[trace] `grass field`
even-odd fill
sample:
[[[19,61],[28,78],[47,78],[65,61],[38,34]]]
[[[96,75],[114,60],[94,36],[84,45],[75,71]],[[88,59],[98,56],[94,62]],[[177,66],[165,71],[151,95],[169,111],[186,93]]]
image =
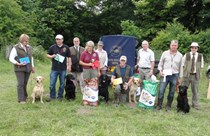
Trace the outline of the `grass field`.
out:
[[[81,106],[82,95],[78,91],[76,100],[70,102],[65,100],[61,102],[58,101],[46,102],[42,104],[37,100],[35,104],[31,104],[31,97],[28,103],[23,105],[17,103],[16,80],[13,70],[13,65],[6,60],[0,59],[1,64],[0,69],[0,108],[1,106],[0,115],[0,135],[5,136],[78,136],[145,136],[210,136],[210,107],[209,100],[206,99],[208,85],[208,81],[204,75],[205,69],[204,70],[202,79],[199,86],[200,90],[199,94],[200,110],[191,109],[189,114],[177,113],[176,110],[176,101],[173,102],[172,110],[168,113],[164,109],[160,111],[156,111],[139,108],[136,106],[130,106],[127,104],[118,106],[111,104],[106,104],[102,101],[98,107]],[[34,85],[32,78],[38,75],[43,75],[45,78],[44,83],[46,92],[49,92],[49,84],[50,62],[46,62],[44,63],[36,61],[36,73],[31,76],[28,86],[28,93],[30,96]],[[191,90],[189,89],[189,99],[191,105]],[[109,91],[113,99],[113,91],[111,87]],[[169,93],[167,89],[166,94]]]

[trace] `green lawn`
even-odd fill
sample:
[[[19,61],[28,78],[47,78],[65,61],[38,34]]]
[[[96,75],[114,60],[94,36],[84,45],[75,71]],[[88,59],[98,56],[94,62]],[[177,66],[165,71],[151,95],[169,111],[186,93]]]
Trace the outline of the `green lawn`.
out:
[[[173,104],[172,111],[168,112],[164,109],[160,111],[153,111],[145,109],[141,109],[136,106],[128,106],[128,104],[118,106],[111,104],[106,104],[102,101],[98,107],[81,106],[82,97],[80,92],[78,92],[76,100],[70,102],[65,100],[61,102],[57,101],[47,102],[43,104],[36,100],[35,104],[31,104],[31,97],[26,105],[17,104],[16,81],[12,64],[7,61],[1,59],[0,74],[0,108],[1,106],[0,115],[0,135],[5,136],[73,136],[79,135],[80,136],[108,136],[106,135],[115,136],[121,135],[130,136],[204,136],[210,136],[210,109],[209,100],[206,99],[208,85],[208,81],[204,75],[200,83],[200,93],[199,98],[200,106],[200,110],[191,109],[189,114],[177,113],[176,110],[176,99]],[[45,76],[44,84],[46,92],[49,92],[49,84],[50,62],[46,62],[44,63],[36,61],[36,73],[30,78],[28,86],[28,92],[30,96],[34,85],[33,77],[40,75]],[[110,87],[109,93],[113,99],[113,91]],[[191,91],[189,88],[189,100],[191,103]],[[167,89],[166,93],[168,93]]]

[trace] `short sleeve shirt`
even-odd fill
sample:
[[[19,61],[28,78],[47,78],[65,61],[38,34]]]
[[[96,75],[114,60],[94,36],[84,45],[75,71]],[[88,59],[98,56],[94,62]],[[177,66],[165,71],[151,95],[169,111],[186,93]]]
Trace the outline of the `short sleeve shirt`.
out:
[[[92,52],[91,54],[86,51],[82,52],[82,53],[80,57],[80,60],[84,62],[85,63],[91,63],[97,60],[99,61],[99,57],[97,52]],[[90,66],[83,66],[84,69],[92,69],[92,67]]]
[[[56,54],[58,54],[64,57],[65,57],[64,61],[62,62],[64,63],[62,63],[58,61],[53,58],[52,61],[52,68],[50,69],[57,71],[61,71],[66,70],[66,58],[68,57],[70,57],[70,51],[68,46],[66,45],[65,44],[60,47],[57,45],[55,44],[51,46],[48,50],[47,54],[51,55]]]

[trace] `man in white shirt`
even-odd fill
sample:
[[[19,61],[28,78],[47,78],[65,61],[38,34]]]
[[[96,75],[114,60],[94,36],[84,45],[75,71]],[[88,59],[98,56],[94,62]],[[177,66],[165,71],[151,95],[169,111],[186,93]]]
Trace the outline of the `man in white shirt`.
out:
[[[169,91],[167,99],[166,111],[168,111],[171,109],[171,105],[173,101],[174,95],[175,90],[177,82],[180,82],[180,79],[182,75],[180,74],[181,70],[182,60],[183,55],[177,50],[178,48],[178,41],[176,40],[172,40],[170,45],[170,49],[168,50],[163,52],[158,65],[158,69],[160,72],[161,79],[160,82],[160,89],[158,95],[158,101],[157,108],[158,110],[162,109],[162,103],[164,98],[164,94],[167,86],[169,83]]]
[[[190,83],[191,84],[192,96],[192,107],[198,110],[198,86],[201,74],[201,68],[205,67],[204,66],[203,54],[197,52],[199,48],[199,47],[198,43],[194,42],[192,42],[190,46],[191,50],[191,52],[186,53],[183,58],[183,64],[182,62],[183,70],[183,76],[181,81],[181,85],[189,87]]]
[[[142,48],[138,51],[137,64],[135,67],[139,67],[140,77],[141,81],[146,80],[150,79],[150,78],[153,74],[154,64],[155,60],[154,53],[150,48],[149,50],[149,45],[148,41],[144,40],[142,43]],[[143,88],[143,83],[142,81],[141,88]]]

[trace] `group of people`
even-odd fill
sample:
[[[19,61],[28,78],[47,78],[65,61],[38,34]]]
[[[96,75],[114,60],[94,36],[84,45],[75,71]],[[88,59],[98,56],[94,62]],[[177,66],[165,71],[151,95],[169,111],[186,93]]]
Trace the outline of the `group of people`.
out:
[[[203,54],[198,53],[199,46],[197,42],[192,42],[190,46],[190,51],[183,56],[178,50],[178,40],[172,40],[169,49],[163,52],[159,61],[158,68],[160,75],[160,87],[158,91],[158,97],[157,105],[156,109],[161,111],[165,92],[169,83],[169,90],[167,98],[166,111],[171,110],[171,106],[174,98],[174,94],[177,87],[177,85],[187,86],[191,85],[192,95],[192,107],[197,110],[199,109],[198,96],[198,86],[201,74],[201,70],[204,66]],[[149,80],[154,73],[155,57],[154,53],[149,47],[148,41],[144,40],[142,43],[142,48],[138,52],[137,63],[135,67],[139,69],[139,76],[141,80]],[[119,65],[116,66],[112,75],[111,82],[114,82],[114,79],[121,77],[124,83],[125,81],[127,85],[130,86],[132,81],[133,75],[132,71],[129,65],[126,65],[127,60],[126,56],[121,56],[120,59]],[[121,102],[126,102],[127,94],[129,90],[129,86],[126,91],[123,86],[117,85],[114,90],[114,94],[115,100],[118,96]],[[143,88],[143,81],[140,87]]]
[[[108,59],[107,52],[103,48],[103,42],[99,40],[97,50],[94,49],[94,41],[88,41],[84,49],[80,44],[80,40],[77,36],[73,40],[74,46],[70,47],[64,44],[64,39],[62,35],[58,34],[55,38],[55,44],[50,47],[47,52],[47,57],[51,59],[52,63],[50,75],[50,100],[55,99],[62,100],[64,90],[66,74],[71,72],[79,83],[82,93],[85,86],[84,79],[98,78],[102,74],[106,74]],[[160,87],[158,93],[157,109],[161,110],[166,89],[169,83],[169,90],[167,100],[166,110],[169,111],[173,102],[175,90],[177,85],[183,85],[188,87],[191,83],[192,95],[192,107],[199,110],[198,97],[198,86],[200,78],[201,70],[204,66],[203,54],[198,53],[199,46],[197,42],[192,42],[190,46],[191,51],[187,53],[183,56],[178,50],[178,40],[172,40],[169,49],[163,52],[159,61],[158,68],[161,77],[160,82]],[[29,36],[25,34],[22,34],[19,39],[19,43],[12,48],[9,59],[14,65],[14,69],[17,80],[17,85],[18,103],[26,103],[28,95],[26,89],[28,80],[31,72],[35,72],[31,46],[29,44]],[[126,56],[122,55],[112,74],[111,83],[113,83],[115,79],[121,77],[124,83],[126,83],[127,87],[120,85],[115,86],[114,93],[115,99],[119,99],[120,102],[126,102],[129,89],[133,79],[133,69],[125,63],[128,61]],[[154,73],[155,58],[155,54],[149,47],[148,41],[144,40],[142,43],[142,48],[138,52],[137,62],[135,66],[139,71],[139,76],[141,80],[149,80]],[[58,76],[60,83],[57,96],[56,93],[56,83]],[[99,67],[92,67],[95,60],[100,63]],[[76,81],[75,83],[76,87],[78,86]],[[140,87],[143,88],[143,82]],[[22,58],[25,61],[21,61]]]

